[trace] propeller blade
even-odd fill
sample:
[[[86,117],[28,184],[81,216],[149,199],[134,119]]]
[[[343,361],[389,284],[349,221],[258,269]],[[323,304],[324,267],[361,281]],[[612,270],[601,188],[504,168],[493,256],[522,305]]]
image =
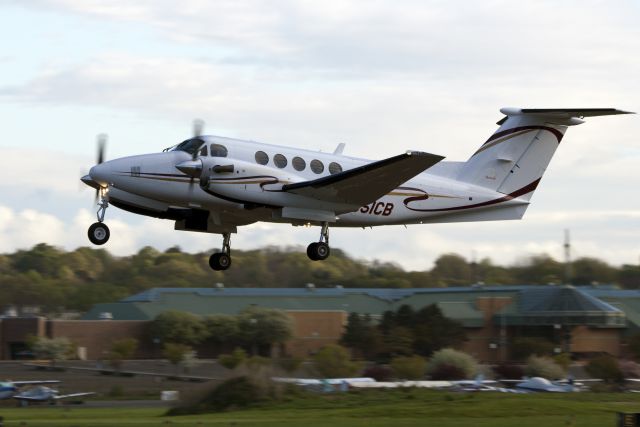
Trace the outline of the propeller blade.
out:
[[[200,136],[203,134],[205,122],[201,119],[195,119],[193,122],[193,136],[196,137]]]
[[[100,164],[104,162],[105,158],[105,154],[107,139],[107,134],[102,133],[97,136],[97,164]]]
[[[95,193],[94,200],[94,205],[97,205],[99,197],[100,190],[98,189],[97,188]]]

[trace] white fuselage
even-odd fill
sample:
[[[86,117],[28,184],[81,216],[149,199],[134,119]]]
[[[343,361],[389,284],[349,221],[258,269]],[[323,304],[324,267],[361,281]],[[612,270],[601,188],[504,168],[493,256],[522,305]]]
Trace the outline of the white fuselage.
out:
[[[306,210],[328,211],[335,214],[332,226],[362,227],[383,225],[506,219],[519,219],[527,208],[528,200],[518,198],[518,194],[508,195],[455,179],[459,163],[441,162],[371,203],[355,210],[347,205],[335,204],[328,206],[326,202],[282,191],[282,185],[313,180],[370,163],[372,160],[213,136],[201,137],[206,143],[208,153],[197,157],[209,175],[207,185],[199,185],[200,178],[193,178],[176,169],[176,164],[193,159],[190,154],[181,150],[120,158],[95,166],[89,174],[98,182],[109,187],[109,198],[156,211],[163,211],[170,207],[199,209],[234,217],[234,222],[241,225],[258,221],[287,222],[297,225],[317,222],[312,219],[292,218],[277,212],[283,207]],[[210,173],[212,167],[232,165],[232,172]],[[211,156],[212,146],[220,155],[220,146],[226,148],[226,157]],[[258,164],[257,152],[265,153],[269,160],[264,164]],[[488,210],[492,211],[491,215],[483,215]],[[505,214],[496,214],[497,208]]]

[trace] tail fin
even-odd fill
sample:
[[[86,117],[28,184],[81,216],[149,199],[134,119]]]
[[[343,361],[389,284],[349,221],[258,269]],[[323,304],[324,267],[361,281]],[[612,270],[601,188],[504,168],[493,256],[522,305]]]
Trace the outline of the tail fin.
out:
[[[504,108],[500,110],[506,117],[499,121],[499,128],[471,157],[461,168],[457,179],[526,200],[530,199],[568,127],[583,123],[582,117],[622,114],[629,114],[627,112],[611,108],[587,109],[534,109]]]

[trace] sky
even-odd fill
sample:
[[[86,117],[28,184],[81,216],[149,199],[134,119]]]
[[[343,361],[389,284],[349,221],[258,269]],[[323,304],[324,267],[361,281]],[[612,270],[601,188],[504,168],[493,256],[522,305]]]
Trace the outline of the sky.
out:
[[[92,190],[78,181],[96,161],[96,134],[108,133],[107,159],[159,151],[189,137],[193,118],[205,119],[206,133],[331,152],[339,142],[346,143],[345,154],[380,159],[412,149],[446,156],[448,160],[466,160],[495,129],[501,107],[557,108],[568,107],[610,107],[640,112],[640,2],[633,0],[612,2],[591,0],[536,1],[390,0],[351,1],[137,0],[0,0],[0,254],[44,242],[71,250],[89,244],[85,230],[95,219]],[[530,255],[545,253],[562,260],[563,229],[571,229],[573,257],[595,256],[615,265],[640,262],[640,115],[589,118],[586,123],[569,129],[521,221],[383,227],[371,229],[334,229],[330,243],[356,258],[396,263],[409,270],[426,270],[442,253],[455,252],[469,259],[487,257],[500,264],[520,263]],[[105,248],[117,255],[128,255],[149,244],[162,250],[177,245],[191,253],[221,246],[219,235],[174,231],[170,221],[140,217],[111,207],[105,216],[112,235]],[[232,238],[233,249],[251,249],[271,245],[304,247],[317,238],[320,230],[261,223],[243,227]]]

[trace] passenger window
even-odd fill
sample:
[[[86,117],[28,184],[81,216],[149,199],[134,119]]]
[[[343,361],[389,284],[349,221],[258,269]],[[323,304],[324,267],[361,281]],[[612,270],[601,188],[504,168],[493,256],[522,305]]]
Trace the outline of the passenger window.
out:
[[[257,151],[255,154],[255,162],[261,165],[266,165],[269,161],[269,156],[263,151]]]
[[[200,151],[200,156],[207,156],[208,154],[208,150],[206,145],[204,145]]]
[[[331,162],[329,165],[329,171],[331,175],[339,173],[343,171],[341,165],[335,162]]]
[[[276,154],[274,157],[274,163],[278,168],[282,168],[286,167],[288,162],[285,156],[281,154]]]
[[[292,160],[292,164],[295,170],[299,171],[303,171],[305,169],[306,165],[306,164],[305,160],[300,157],[294,157]]]
[[[227,157],[228,153],[228,151],[226,147],[222,145],[218,144],[211,144],[210,147],[211,156],[214,157]]]
[[[315,159],[310,162],[310,167],[313,172],[317,174],[321,174],[324,170],[324,166],[322,162],[316,159]]]

